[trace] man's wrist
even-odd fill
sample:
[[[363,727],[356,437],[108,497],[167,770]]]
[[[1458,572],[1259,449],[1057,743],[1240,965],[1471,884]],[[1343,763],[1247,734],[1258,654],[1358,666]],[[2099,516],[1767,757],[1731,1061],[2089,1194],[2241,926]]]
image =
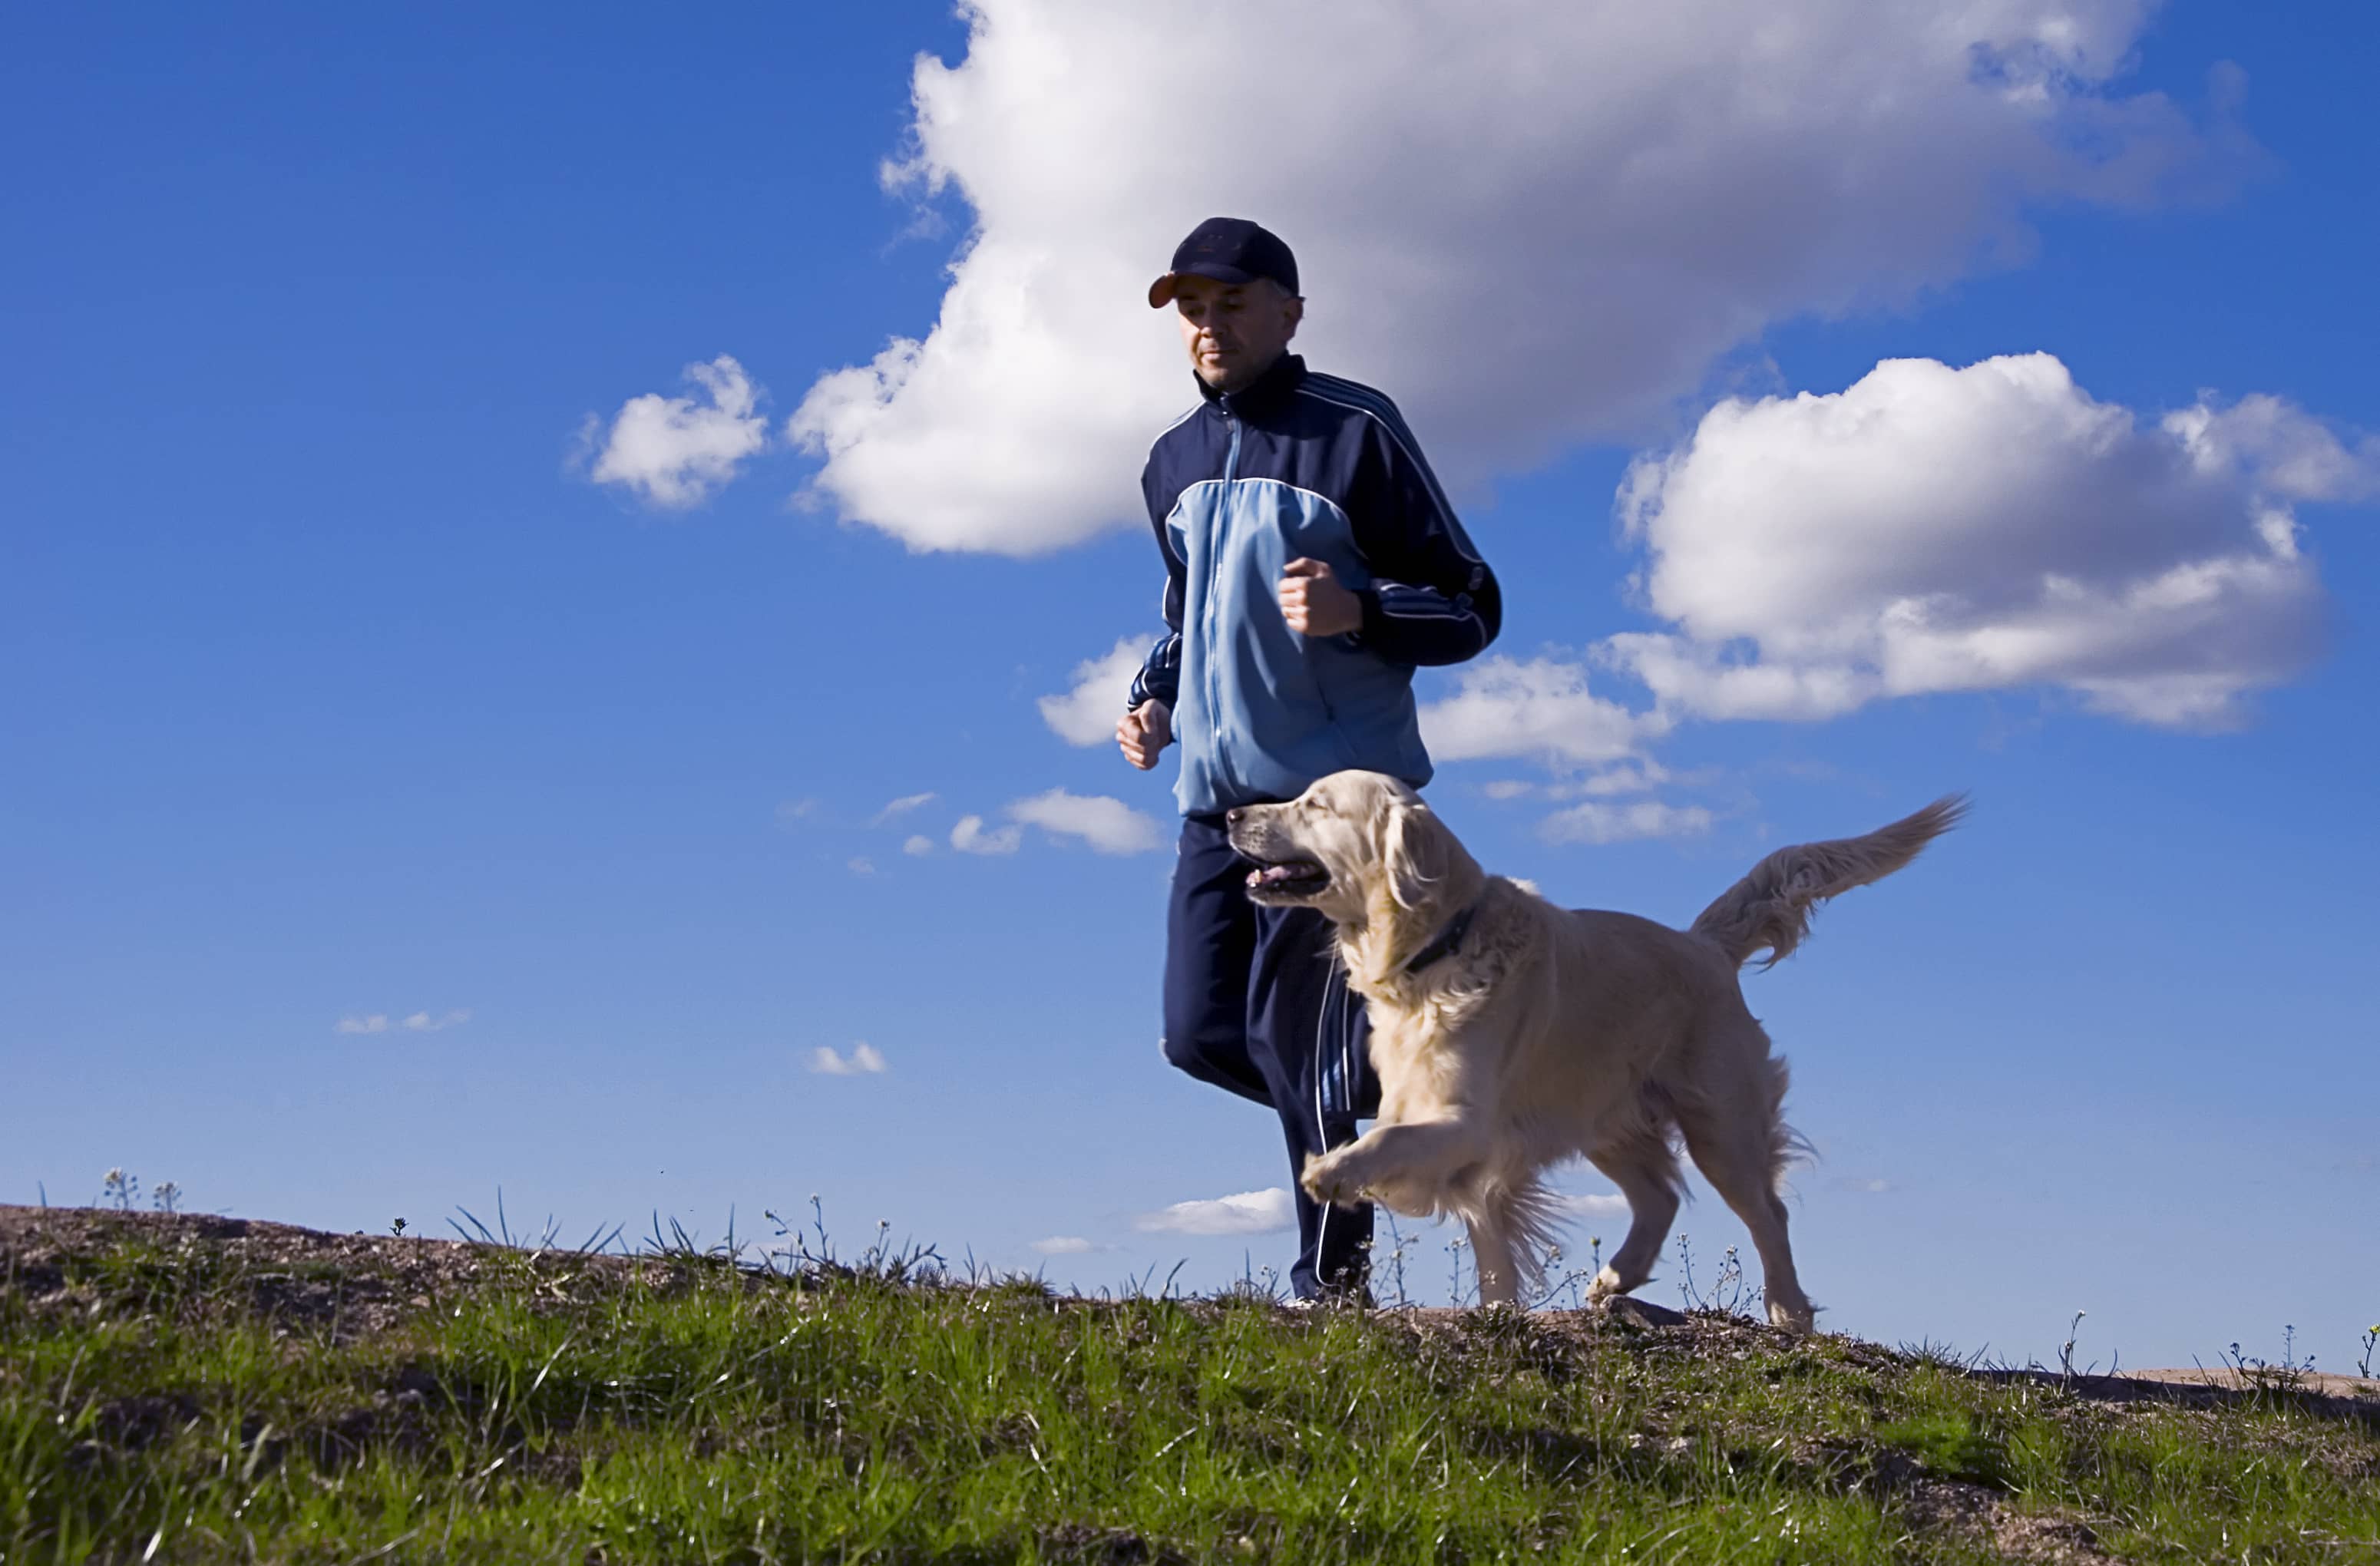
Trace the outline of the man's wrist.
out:
[[[1353,590],[1358,606],[1359,621],[1357,627],[1344,634],[1350,647],[1360,647],[1373,640],[1378,632],[1382,612],[1378,590],[1368,587]]]

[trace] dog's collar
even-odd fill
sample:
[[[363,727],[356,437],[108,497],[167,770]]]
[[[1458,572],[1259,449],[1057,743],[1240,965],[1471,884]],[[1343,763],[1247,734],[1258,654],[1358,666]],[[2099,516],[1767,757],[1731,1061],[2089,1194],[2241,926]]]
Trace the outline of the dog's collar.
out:
[[[1475,903],[1453,917],[1435,938],[1404,964],[1401,972],[1409,976],[1456,952],[1467,933],[1479,908],[1479,904]]]

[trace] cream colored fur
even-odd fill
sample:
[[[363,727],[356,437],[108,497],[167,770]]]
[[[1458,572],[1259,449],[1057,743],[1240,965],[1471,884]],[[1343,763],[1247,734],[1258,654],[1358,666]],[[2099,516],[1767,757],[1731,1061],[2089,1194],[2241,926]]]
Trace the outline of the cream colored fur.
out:
[[[1257,865],[1309,860],[1329,875],[1319,886],[1250,884],[1258,901],[1313,905],[1332,920],[1351,986],[1366,999],[1382,1101],[1376,1127],[1351,1144],[1308,1160],[1301,1183],[1318,1201],[1373,1199],[1408,1216],[1458,1215],[1469,1228],[1484,1305],[1514,1304],[1537,1277],[1560,1216],[1543,1176],[1570,1157],[1585,1157],[1621,1189],[1633,1210],[1630,1232],[1591,1286],[1597,1301],[1632,1291],[1649,1279],[1682,1195],[1677,1139],[1752,1233],[1772,1323],[1807,1331],[1814,1313],[1794,1270],[1778,1180],[1800,1142],[1780,1117],[1789,1073],[1741,996],[1739,968],[1763,949],[1775,963],[1803,939],[1815,903],[1899,869],[1962,814],[1962,803],[1948,798],[1863,838],[1788,847],[1769,856],[1682,932],[1625,913],[1560,910],[1525,882],[1487,874],[1410,787],[1378,773],[1342,772],[1319,781],[1295,802],[1232,811],[1232,844]],[[1407,965],[1466,908],[1473,921],[1454,952],[1411,972]]]

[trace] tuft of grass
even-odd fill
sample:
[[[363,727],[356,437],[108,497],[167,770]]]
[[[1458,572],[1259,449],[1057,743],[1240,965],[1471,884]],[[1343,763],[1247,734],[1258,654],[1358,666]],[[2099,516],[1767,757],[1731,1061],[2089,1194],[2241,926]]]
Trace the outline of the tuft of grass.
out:
[[[1874,1438],[1885,1447],[1901,1451],[1918,1460],[1930,1473],[1998,1490],[2010,1487],[2004,1444],[1981,1428],[1973,1411],[1936,1409],[1909,1417],[1875,1426]]]
[[[2108,1404],[2058,1381],[1973,1374],[1943,1350],[1914,1356],[1834,1336],[1794,1339],[1717,1310],[1658,1329],[1574,1313],[1283,1311],[1254,1287],[1218,1299],[1062,1297],[1030,1278],[962,1280],[906,1245],[835,1260],[822,1235],[757,1261],[673,1230],[638,1254],[503,1244],[505,1220],[469,1243],[323,1234],[147,1213],[0,1209],[0,1563],[113,1560],[740,1561],[1964,1561],[2065,1550],[2052,1559],[2345,1560],[2380,1551],[2380,1414],[2250,1398]]]

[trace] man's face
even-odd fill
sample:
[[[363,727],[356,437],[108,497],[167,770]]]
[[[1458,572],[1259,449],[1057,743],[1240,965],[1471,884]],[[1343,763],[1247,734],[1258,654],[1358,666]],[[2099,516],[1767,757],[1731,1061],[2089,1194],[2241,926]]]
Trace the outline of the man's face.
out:
[[[1281,355],[1302,319],[1303,302],[1267,277],[1244,285],[1232,285],[1204,277],[1185,276],[1177,282],[1175,297],[1182,334],[1195,370],[1203,382],[1219,392],[1235,392],[1255,382]]]

